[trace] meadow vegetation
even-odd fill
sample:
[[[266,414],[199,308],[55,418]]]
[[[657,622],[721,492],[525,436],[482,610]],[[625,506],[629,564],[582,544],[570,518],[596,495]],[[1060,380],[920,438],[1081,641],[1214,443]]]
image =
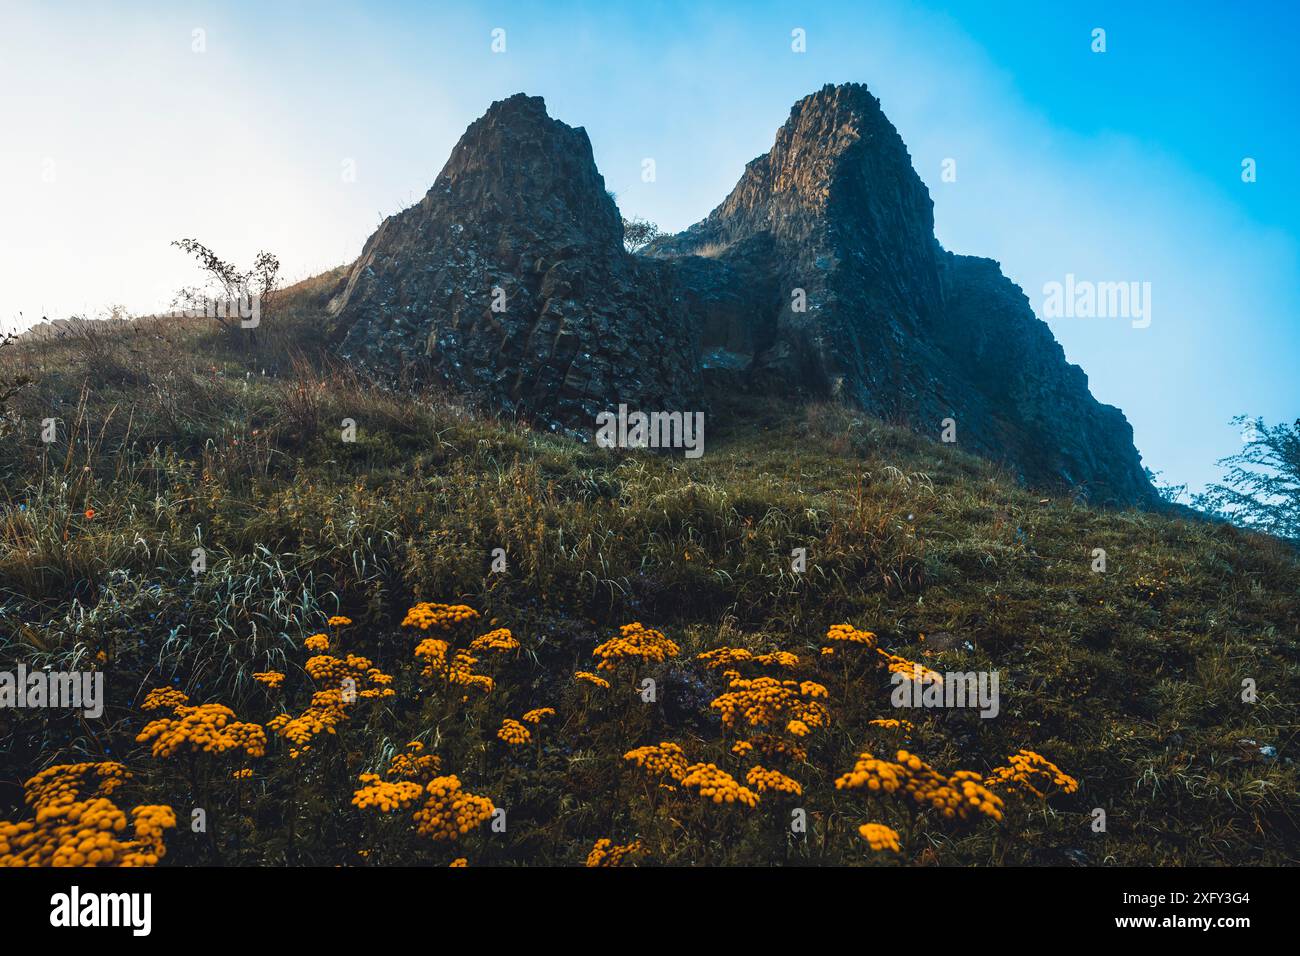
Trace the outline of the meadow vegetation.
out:
[[[498,419],[431,390],[380,390],[324,354],[322,305],[338,274],[290,290],[252,347],[200,319],[141,320],[125,331],[11,345],[0,352],[0,379],[24,383],[7,398],[0,439],[0,666],[103,671],[108,701],[99,721],[65,710],[0,710],[0,858],[177,864],[744,864],[1248,864],[1298,861],[1297,701],[1300,697],[1300,569],[1294,549],[1273,538],[1175,515],[1105,510],[1019,488],[990,464],[838,406],[714,396],[703,458],[610,449]],[[919,665],[927,671],[999,671],[1002,707],[994,720],[970,710],[898,710],[889,704],[891,667]],[[58,419],[56,441],[40,441],[46,418]],[[344,418],[356,422],[356,442],[341,440]],[[806,571],[791,568],[797,548],[807,549]]]

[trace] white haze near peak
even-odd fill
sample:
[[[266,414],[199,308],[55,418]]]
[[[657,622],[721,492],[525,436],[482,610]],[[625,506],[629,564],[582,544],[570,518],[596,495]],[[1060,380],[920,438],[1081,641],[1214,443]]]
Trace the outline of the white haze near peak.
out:
[[[1121,319],[1051,319],[1051,327],[1069,359],[1086,369],[1095,397],[1125,410],[1147,465],[1196,488],[1219,476],[1213,460],[1236,449],[1238,436],[1226,423],[1237,412],[1289,421],[1299,409],[1268,384],[1294,377],[1297,357],[1269,346],[1300,303],[1295,239],[1253,227],[1208,178],[1123,135],[1077,138],[1027,106],[1010,77],[944,20],[896,9],[873,20],[869,30],[812,33],[819,54],[791,57],[788,36],[764,37],[729,14],[701,14],[669,41],[654,45],[612,40],[610,14],[594,13],[586,26],[537,19],[509,32],[506,55],[489,52],[490,15],[443,13],[436,33],[349,5],[316,19],[206,7],[201,15],[159,7],[140,12],[29,6],[9,10],[0,69],[0,211],[0,324],[15,330],[46,317],[101,314],[114,303],[140,313],[166,309],[177,289],[196,280],[194,267],[169,241],[194,236],[240,264],[265,247],[280,256],[289,281],[353,260],[379,221],[422,197],[466,125],[496,99],[521,90],[546,97],[550,115],[587,129],[601,171],[623,210],[676,231],[700,219],[725,197],[749,160],[766,151],[794,101],[827,82],[866,81],[899,131],[934,198],[937,236],[953,252],[995,258],[1042,316],[1043,285],[1071,274],[1082,280],[1151,282],[1152,323],[1142,330]],[[202,22],[207,51],[194,53],[192,30]],[[942,162],[956,159],[957,182],[941,181]],[[646,157],[655,159],[655,182],[641,178]]]

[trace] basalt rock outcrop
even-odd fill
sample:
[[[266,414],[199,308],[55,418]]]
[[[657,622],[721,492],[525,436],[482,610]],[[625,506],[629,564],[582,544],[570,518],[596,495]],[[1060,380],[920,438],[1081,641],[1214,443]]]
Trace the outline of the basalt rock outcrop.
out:
[[[331,304],[341,353],[381,376],[415,375],[463,389],[545,427],[568,427],[590,436],[595,413],[623,403],[645,410],[706,409],[707,384],[798,397],[834,397],[939,438],[942,420],[955,419],[958,446],[1004,463],[1030,485],[1084,490],[1093,501],[1144,505],[1156,501],[1121,411],[1093,400],[1083,371],[1070,364],[1019,288],[990,260],[948,253],[934,239],[933,205],[900,137],[864,85],[826,86],[796,104],[770,152],[752,161],[729,196],[705,220],[632,256],[624,251],[620,215],[597,170],[586,134],[547,116],[542,100],[521,95],[496,103],[468,129],[424,200],[381,224]]]
[[[648,409],[701,409],[700,363],[692,334],[672,299],[672,268],[664,263],[633,257],[624,250],[622,218],[596,167],[586,132],[548,117],[542,98],[519,95],[496,103],[466,130],[433,186],[418,204],[385,220],[365,246],[346,283],[328,307],[337,317],[332,333],[342,354],[382,379],[427,379],[484,397],[506,412],[545,427],[582,424],[589,430],[598,412],[621,403]]]
[[[704,368],[735,384],[737,372],[756,389],[839,397],[882,417],[939,437],[943,420],[953,418],[959,446],[1004,463],[1026,482],[1044,487],[1080,489],[1096,502],[1151,503],[1154,497],[1122,412],[1093,400],[1083,371],[1068,363],[1046,324],[1037,319],[1022,291],[990,260],[947,253],[934,239],[933,204],[897,132],[864,85],[827,86],[797,103],[768,153],[752,161],[729,196],[703,221],[646,249],[647,255],[676,263],[680,303],[697,335]]]

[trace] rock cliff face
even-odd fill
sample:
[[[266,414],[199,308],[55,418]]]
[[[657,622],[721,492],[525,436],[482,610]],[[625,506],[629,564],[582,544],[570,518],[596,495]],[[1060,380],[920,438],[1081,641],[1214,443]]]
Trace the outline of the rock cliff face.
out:
[[[596,168],[587,134],[548,117],[542,99],[518,95],[497,103],[467,129],[431,189],[418,204],[384,221],[367,243],[343,290],[329,305],[337,320],[333,333],[342,354],[383,378],[427,378],[484,396],[506,411],[546,427],[580,423],[589,427],[598,412],[621,402],[647,409],[701,409],[700,366],[694,340],[671,298],[671,270],[666,264],[632,257],[623,248],[621,217]]]
[[[770,152],[750,162],[733,192],[706,219],[680,234],[654,243],[645,253],[676,264],[680,302],[698,336],[704,369],[768,390],[841,397],[889,421],[900,421],[938,438],[944,418],[955,419],[958,445],[1004,463],[1031,485],[1085,489],[1094,502],[1149,503],[1154,497],[1122,412],[1092,399],[1082,370],[1068,363],[1045,323],[1036,318],[1025,296],[992,261],[946,253],[934,239],[933,204],[897,132],[864,85],[825,86],[796,104]]]
[[[570,426],[589,434],[596,412],[624,403],[647,411],[704,409],[706,380],[767,393],[838,398],[938,438],[943,418],[955,419],[959,446],[1005,463],[1030,484],[1085,489],[1093,501],[1145,504],[1155,500],[1122,412],[1092,399],[1082,370],[1070,364],[1021,291],[989,260],[949,254],[934,239],[932,202],[897,132],[864,85],[825,86],[796,104],[770,152],[752,161],[731,194],[704,221],[631,257],[623,250],[620,215],[596,170],[586,133],[547,117],[542,100],[521,95],[496,103],[468,129],[424,200],[382,223],[332,305],[340,351],[381,376],[414,374],[482,395],[497,406],[548,427]]]

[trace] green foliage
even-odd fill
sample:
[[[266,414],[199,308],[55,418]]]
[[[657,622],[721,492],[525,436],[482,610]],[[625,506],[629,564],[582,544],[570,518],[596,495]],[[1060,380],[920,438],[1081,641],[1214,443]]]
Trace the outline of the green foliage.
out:
[[[664,234],[654,222],[637,217],[631,219],[623,218],[624,238],[624,245],[628,252],[637,252]]]
[[[1194,502],[1198,508],[1240,525],[1271,534],[1300,544],[1300,418],[1288,426],[1285,422],[1270,427],[1261,420],[1239,416],[1233,419],[1233,424],[1243,429],[1243,450],[1218,462],[1228,469],[1223,482],[1211,485],[1204,494],[1197,496]]]
[[[130,377],[99,375],[86,343],[69,340],[11,349],[38,381],[14,396],[0,460],[0,666],[103,667],[109,703],[100,722],[57,711],[0,711],[0,818],[21,814],[21,781],[48,764],[111,755],[131,768],[134,799],[208,809],[211,838],[177,829],[166,863],[421,863],[467,854],[473,863],[581,863],[596,838],[642,839],[654,863],[859,863],[871,857],[855,827],[871,819],[904,833],[903,861],[944,863],[1247,864],[1297,861],[1296,699],[1300,699],[1300,572],[1294,551],[1271,537],[1155,513],[1101,511],[1019,490],[984,462],[841,408],[716,395],[704,458],[597,449],[573,436],[540,434],[472,411],[432,391],[400,395],[378,389],[299,343],[320,341],[318,305],[336,276],[299,289],[285,304],[279,332],[248,354],[202,321],[140,322],[123,342]],[[789,803],[767,798],[751,818],[705,811],[653,786],[620,758],[630,748],[667,739],[742,776],[709,702],[726,688],[692,658],[721,645],[793,652],[831,691],[832,726],[810,738],[809,760],[783,766],[805,789],[808,836],[789,834]],[[259,723],[306,708],[312,692],[302,641],[338,612],[353,618],[342,645],[395,675],[395,697],[363,703],[335,739],[296,761],[276,748],[236,782],[234,757],[195,765],[154,759],[136,740],[145,692],[169,684]],[[1009,811],[1003,824],[951,829],[833,787],[864,749],[885,756],[904,745],[942,769],[986,771],[1027,746],[1079,779],[1080,791]],[[349,802],[360,772],[380,772],[410,740],[422,740],[468,788],[510,811],[506,834],[476,833],[460,851],[415,835],[407,815],[355,809]],[[887,650],[940,670],[999,670],[1003,711],[991,721],[960,711],[921,712],[910,739],[868,723],[893,712],[882,671],[818,654],[827,626],[844,620],[876,632]],[[520,652],[489,664],[497,689],[465,700],[421,683],[401,616],[414,601],[465,602],[521,640]],[[680,658],[645,670],[660,687],[656,704],[574,683],[573,671],[593,669],[592,649],[630,620],[659,629],[682,646]],[[495,736],[502,720],[544,705],[558,711],[532,747],[508,748]],[[276,693],[251,678],[268,669],[289,675]],[[60,418],[57,442],[39,441],[41,419]],[[505,549],[508,570],[489,574],[492,549]],[[1107,834],[1089,829],[1094,807],[1107,810]],[[341,441],[343,418],[357,422],[357,441]],[[792,570],[794,548],[807,548],[807,571]],[[1255,704],[1240,699],[1245,678],[1259,688]],[[1091,570],[1096,548],[1108,554],[1105,574]],[[205,571],[193,572],[194,548],[206,554]]]
[[[220,258],[213,250],[196,240],[188,238],[174,241],[173,245],[195,258],[205,276],[205,287],[182,289],[177,296],[177,304],[190,308],[205,296],[208,290],[215,289],[225,303],[234,303],[257,295],[263,309],[269,309],[278,284],[281,263],[275,255],[266,251],[258,251],[250,269],[241,271],[235,265]],[[222,310],[217,310],[212,317],[230,333],[240,328],[239,316],[233,316]]]

